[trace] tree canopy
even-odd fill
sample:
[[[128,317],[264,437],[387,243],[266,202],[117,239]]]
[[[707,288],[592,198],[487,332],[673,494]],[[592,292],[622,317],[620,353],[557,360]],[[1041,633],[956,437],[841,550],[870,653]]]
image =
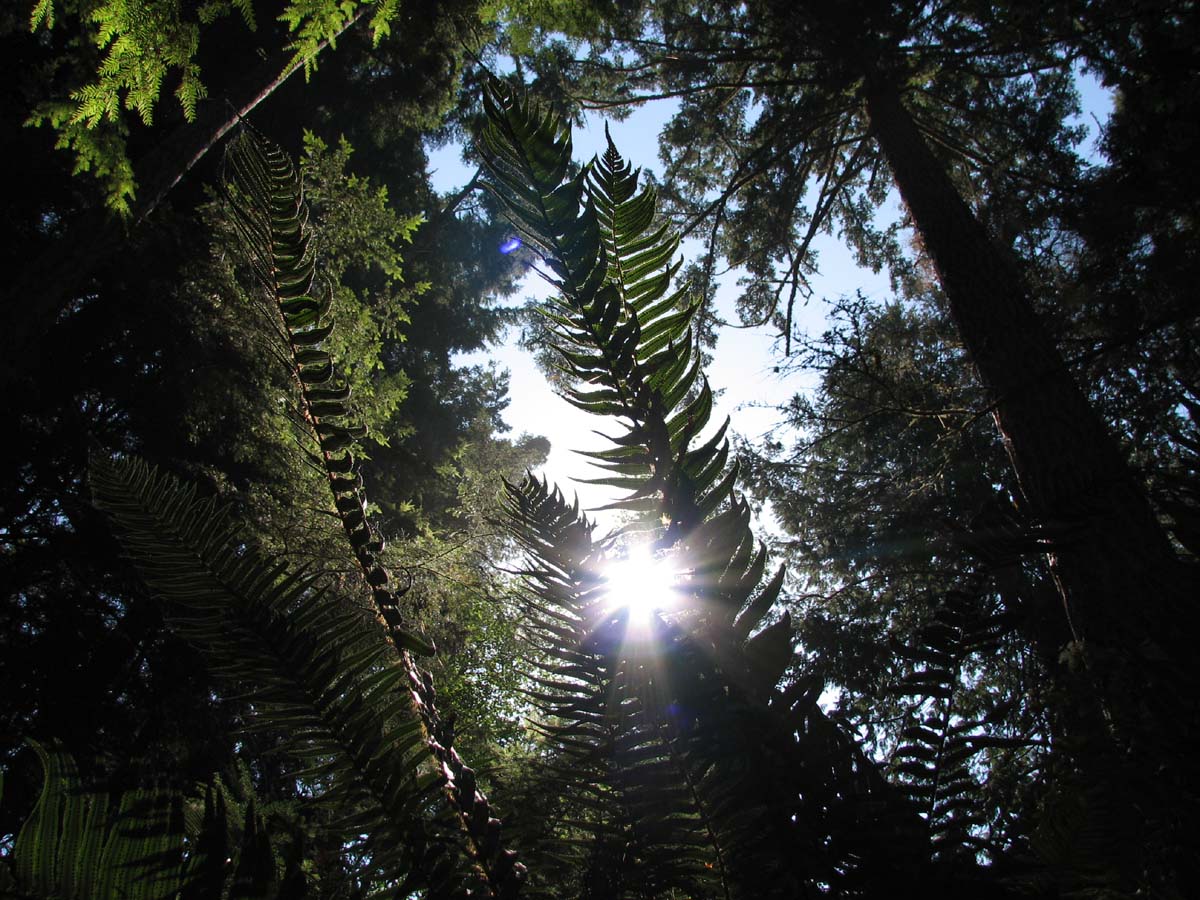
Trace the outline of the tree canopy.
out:
[[[0,374],[8,404],[0,486],[0,895],[18,897],[399,897],[774,898],[921,895],[1183,898],[1198,875],[1192,828],[1200,791],[1192,766],[1200,672],[1190,646],[1200,587],[1200,364],[1196,307],[1196,18],[1190,2],[945,2],[747,3],[208,2],[32,2],[0,14],[6,91],[0,147],[21,166],[2,202],[9,321]],[[506,425],[509,374],[459,357],[497,345],[524,314],[502,304],[534,266],[554,289],[534,310],[547,380],[610,441],[585,456],[617,522],[610,533],[537,473],[549,444]],[[743,437],[704,374],[726,328],[713,298],[737,280],[738,326],[774,333],[777,370],[809,373],[815,386],[780,404],[770,433]],[[589,111],[623,112],[659,98],[676,103],[660,137],[662,176],[646,179],[612,142],[593,160],[574,159],[570,125]],[[890,275],[891,295],[829,297],[821,333],[799,330],[795,309],[817,300],[818,236],[843,240],[861,265]],[[434,189],[427,151],[457,140],[478,172],[450,196]],[[1077,86],[1086,76],[1112,93],[1114,111],[1085,159]]]

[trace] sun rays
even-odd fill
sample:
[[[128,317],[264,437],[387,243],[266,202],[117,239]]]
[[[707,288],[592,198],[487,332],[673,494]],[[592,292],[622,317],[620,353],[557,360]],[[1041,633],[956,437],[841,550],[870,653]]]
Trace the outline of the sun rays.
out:
[[[677,605],[679,598],[676,586],[679,574],[668,559],[655,557],[646,544],[633,544],[627,548],[624,556],[609,563],[604,570],[607,582],[606,601],[608,610],[629,609],[629,626],[644,629],[650,624],[655,612],[668,610]]]

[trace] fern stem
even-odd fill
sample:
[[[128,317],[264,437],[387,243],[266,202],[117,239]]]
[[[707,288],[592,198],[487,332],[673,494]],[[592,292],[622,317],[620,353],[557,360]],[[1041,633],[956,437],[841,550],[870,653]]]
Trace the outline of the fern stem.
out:
[[[320,349],[333,324],[324,324],[333,290],[327,286],[322,302],[310,296],[315,267],[310,255],[306,206],[299,177],[290,159],[278,148],[247,129],[242,140],[231,149],[232,188],[256,204],[239,209],[242,234],[260,239],[252,244],[258,257],[256,268],[270,295],[277,325],[285,338],[289,371],[299,397],[299,412],[313,443],[333,501],[333,507],[371,599],[375,619],[403,667],[406,679],[405,696],[410,715],[420,724],[422,741],[441,776],[441,790],[455,816],[478,878],[496,900],[515,896],[527,874],[513,852],[499,847],[499,824],[485,795],[478,789],[474,772],[458,755],[437,711],[433,679],[415,663],[414,651],[429,655],[436,648],[407,628],[397,601],[404,594],[388,587],[393,579],[379,558],[384,543],[367,517],[367,501],[361,477],[351,451],[355,441],[365,435],[365,428],[346,426],[337,421],[347,416],[349,391],[314,387],[327,381],[333,372],[333,357]]]

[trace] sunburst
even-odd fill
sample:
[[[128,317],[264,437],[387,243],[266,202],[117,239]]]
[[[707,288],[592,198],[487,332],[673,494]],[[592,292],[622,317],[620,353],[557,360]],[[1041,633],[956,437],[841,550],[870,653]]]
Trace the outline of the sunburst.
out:
[[[628,608],[630,625],[643,628],[649,624],[655,612],[666,611],[677,605],[679,599],[676,584],[679,574],[668,558],[656,557],[646,544],[634,544],[628,547],[623,557],[613,560],[605,569],[607,585],[606,596],[609,610]]]

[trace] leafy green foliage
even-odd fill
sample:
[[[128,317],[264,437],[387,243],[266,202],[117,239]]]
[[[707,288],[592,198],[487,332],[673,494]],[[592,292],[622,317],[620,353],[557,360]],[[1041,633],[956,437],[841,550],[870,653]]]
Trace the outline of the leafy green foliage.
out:
[[[328,0],[291,0],[278,18],[293,36],[288,48],[295,51],[295,62],[303,65],[307,79],[317,69],[317,55],[326,44],[335,48],[338,37],[363,14],[368,6],[374,6],[375,10],[370,22],[375,45],[390,33],[390,25],[398,10],[399,0],[351,0],[347,2],[332,2]]]
[[[426,884],[434,896],[511,896],[523,880],[523,869],[497,841],[499,823],[453,745],[453,723],[439,719],[431,678],[415,667],[406,647],[429,653],[431,646],[398,624],[397,598],[379,556],[383,548],[366,518],[366,503],[349,448],[362,431],[344,424],[351,414],[348,389],[329,384],[335,361],[323,347],[333,328],[329,313],[331,290],[312,295],[316,269],[298,171],[278,148],[249,132],[229,150],[227,188],[233,220],[275,319],[273,336],[296,383],[300,413],[312,439],[312,459],[328,482],[337,516],[387,629],[372,625],[372,617],[315,583],[329,575],[291,570],[251,550],[229,525],[231,517],[137,462],[95,462],[92,479],[99,503],[117,517],[131,554],[142,563],[146,582],[167,602],[172,629],[206,651],[212,670],[234,688],[243,688],[250,721],[243,740],[284,735],[281,748],[301,767],[289,775],[336,815],[331,827],[362,861],[358,877],[368,883],[383,879],[404,892]],[[264,869],[248,866],[235,877],[245,890],[262,881]]]
[[[28,116],[26,124],[34,126],[48,125],[58,133],[55,142],[55,149],[72,151],[75,157],[73,175],[89,173],[103,185],[106,194],[105,203],[112,211],[122,215],[127,214],[136,188],[133,166],[127,155],[127,130],[121,127],[99,131],[88,129],[73,121],[76,109],[71,104],[47,100]]]
[[[350,546],[397,645],[428,654],[433,648],[402,626],[396,592],[388,588],[390,576],[377,561],[384,545],[367,518],[362,482],[351,449],[366,433],[365,427],[351,423],[350,390],[334,381],[333,356],[322,348],[334,327],[328,314],[333,290],[330,285],[319,298],[311,294],[316,272],[299,173],[283,151],[246,131],[227,153],[227,181],[238,228],[251,255],[251,267],[274,301],[282,326],[294,379],[299,388],[303,416],[318,450],[313,459],[327,474],[334,505]]]
[[[97,461],[93,464],[93,485],[99,504],[112,514],[147,584],[167,602],[171,626],[205,652],[214,671],[231,686],[248,686],[254,717],[248,728],[286,735],[284,748],[301,767],[294,775],[321,787],[321,798],[341,810],[339,825],[348,838],[365,835],[366,848],[381,877],[396,881],[406,877],[450,891],[448,882],[469,877],[444,826],[436,826],[440,768],[430,765],[423,721],[407,688],[408,670],[363,616],[314,584],[315,576],[271,563],[246,550],[213,502],[202,500],[138,462]],[[432,806],[434,821],[427,825],[424,816]]]
[[[14,870],[0,869],[0,889],[6,894],[68,900],[166,900],[170,898],[213,898],[228,890],[230,896],[253,900],[279,897],[274,857],[252,803],[248,808],[240,842],[235,841],[222,790],[209,785],[197,814],[187,815],[182,797],[162,789],[142,789],[126,792],[113,804],[107,792],[85,790],[73,759],[61,747],[29,741],[43,766],[43,787],[36,805],[17,836],[9,860]]]
[[[127,214],[135,189],[132,167],[124,145],[129,132],[123,113],[132,111],[145,126],[152,125],[164,80],[173,75],[179,79],[173,92],[187,121],[195,119],[197,104],[208,95],[196,59],[202,26],[232,11],[235,4],[221,1],[206,3],[193,18],[185,14],[176,0],[109,0],[96,4],[68,3],[64,11],[82,19],[97,50],[103,54],[97,66],[96,78],[72,91],[70,101],[48,100],[30,115],[27,125],[49,124],[58,134],[56,147],[75,151],[75,174],[90,171],[105,184],[108,206],[118,213]],[[34,8],[30,28],[55,27],[56,14],[53,0],[42,0]],[[254,28],[253,9],[249,0],[241,0],[236,5],[247,25]]]
[[[193,122],[208,93],[198,60],[202,33],[220,19],[236,14],[250,31],[257,31],[257,20],[253,0],[207,0],[193,10],[174,0],[104,0],[98,4],[70,0],[57,10],[53,0],[37,0],[30,18],[30,29],[53,28],[64,14],[77,19],[99,54],[94,77],[71,90],[69,99],[48,99],[31,113],[26,124],[51,126],[57,133],[56,147],[75,152],[75,173],[90,172],[104,183],[107,206],[117,214],[128,215],[137,187],[125,144],[132,130],[125,113],[133,113],[143,126],[153,126],[164,83],[175,81],[173,92],[185,122]],[[300,66],[308,77],[316,68],[318,55],[326,45],[335,46],[338,37],[374,5],[371,26],[376,44],[390,33],[390,26],[398,11],[398,0],[377,3],[329,0],[298,0],[288,3],[278,17],[293,37],[286,49],[295,53],[279,77]]]
[[[186,119],[194,120],[197,102],[207,93],[199,77],[199,68],[194,61],[199,41],[199,23],[183,21],[177,3],[116,0],[98,5],[87,14],[97,28],[96,46],[106,54],[99,68],[99,81],[76,91],[73,97],[78,106],[71,123],[94,129],[101,122],[116,122],[123,107],[137,113],[143,124],[152,125],[154,105],[157,101],[161,84],[169,71],[179,70],[179,84],[175,92]]]
[[[291,647],[290,665],[341,670],[377,644],[397,690],[373,695],[359,679],[327,676],[354,703],[410,703],[423,744],[409,756],[440,785],[416,805],[437,815],[422,838],[461,850],[462,885],[511,896],[521,872],[499,843],[499,821],[461,757],[463,722],[484,720],[491,697],[510,720],[519,658],[508,636],[529,633],[537,681],[525,684],[541,738],[529,749],[511,723],[468,746],[509,766],[479,775],[514,799],[504,835],[532,838],[522,854],[538,868],[531,887],[548,896],[1002,894],[1031,848],[1044,864],[1017,888],[1048,895],[1179,894],[1194,806],[1186,739],[1196,700],[1155,646],[1114,635],[1136,649],[1114,678],[1145,723],[1129,746],[1153,765],[1118,765],[1104,720],[1069,707],[1093,692],[1104,654],[1064,641],[1061,611],[1033,552],[1086,543],[1053,521],[1030,524],[1007,508],[1018,487],[978,423],[988,410],[921,270],[870,220],[888,185],[862,115],[861,67],[881,66],[990,233],[1023,254],[1051,302],[1059,337],[1123,439],[1179,545],[1196,555],[1197,384],[1193,314],[1195,198],[1187,73],[1196,47],[1185,3],[1053,2],[1033,16],[1013,4],[621,6],[628,22],[605,22],[609,4],[507,4],[507,8],[577,31],[636,34],[632,60],[595,43],[601,74],[686,97],[668,136],[668,208],[752,274],[743,311],[785,327],[807,287],[812,236],[836,227],[870,264],[888,265],[917,305],[860,306],[832,342],[822,393],[788,408],[801,444],[748,465],[790,532],[789,569],[766,581],[766,551],[754,541],[694,345],[712,322],[694,309],[713,290],[674,291],[674,238],[653,222],[655,201],[612,147],[575,177],[560,127],[538,115],[505,123],[529,159],[510,158],[501,133],[493,187],[512,204],[565,296],[548,312],[566,398],[626,426],[596,460],[642,531],[679,567],[680,605],[653,618],[642,636],[606,600],[602,567],[615,551],[551,488],[532,479],[507,490],[531,581],[528,622],[518,630],[486,567],[510,553],[501,537],[477,556],[458,552],[477,535],[440,532],[487,515],[486,472],[519,470],[534,444],[491,440],[506,386],[496,371],[454,374],[447,354],[486,335],[498,319],[463,301],[501,269],[478,261],[479,279],[445,258],[478,259],[491,231],[437,210],[424,180],[397,194],[430,212],[412,262],[437,302],[380,308],[401,297],[397,248],[414,222],[390,215],[378,189],[341,177],[348,153],[310,138],[304,170],[322,215],[337,225],[322,239],[305,232],[296,174],[272,148],[242,167],[260,175],[242,198],[275,278],[263,293],[275,329],[265,336],[202,321],[235,305],[211,267],[172,268],[171,256],[200,258],[179,216],[115,260],[62,316],[50,354],[8,396],[18,407],[4,494],[5,652],[6,720],[68,729],[111,768],[171,767],[196,744],[220,744],[191,712],[216,696],[191,672],[162,691],[146,673],[166,658],[186,673],[190,663],[130,588],[78,496],[86,431],[205,477],[238,497],[249,482],[282,501],[243,533],[233,558],[268,545],[322,560],[320,602],[262,628]],[[437,113],[396,113],[394,83],[418,83],[425,99],[458,78],[455,22],[467,3],[444,16],[409,16],[408,46],[336,67],[312,113],[328,135],[349,120],[374,172],[419,171],[422,145],[375,139],[435,122]],[[250,681],[272,677],[240,660],[245,700],[226,702],[217,725],[246,713],[243,750],[260,785],[333,799],[315,811],[299,796],[295,815],[372,818],[347,775],[292,733],[315,768],[306,778],[278,777],[272,719],[286,719]],[[1080,54],[1124,92],[1105,146],[1115,164],[1067,206],[1083,250],[1056,219],[1075,183],[1069,155],[1071,94],[1062,67]],[[385,287],[374,294],[295,289],[313,244],[339,258],[365,220]],[[124,142],[140,151],[147,133],[120,88],[116,120],[75,124],[80,159],[132,189]],[[283,853],[349,877],[319,884],[320,896],[357,896],[380,886],[383,853],[338,839],[314,851],[297,838]],[[80,197],[74,186],[30,176],[13,234],[51,238]],[[56,70],[8,62],[22,84],[53,83],[60,125],[78,112],[69,97],[119,39]],[[420,628],[439,637],[433,677],[387,647],[368,610],[362,581],[380,580],[399,644],[426,650]],[[302,41],[351,21],[352,4],[308,4],[292,22]],[[278,864],[262,851],[236,866],[232,895],[270,893]],[[256,354],[296,381],[290,404],[266,401],[244,360]],[[334,640],[332,661],[320,658],[295,622],[342,633],[341,614],[357,616],[362,645]],[[214,860],[238,844],[222,792],[210,793]],[[324,521],[363,547],[294,544],[283,523],[319,532]],[[244,840],[260,852],[281,826],[249,812]],[[179,831],[160,806],[145,815],[177,857]],[[311,455],[279,462],[295,425]],[[829,716],[815,702],[826,679],[842,692]],[[545,77],[573,64],[559,52],[532,64]],[[227,871],[184,895],[220,896]],[[401,529],[421,537],[385,550],[379,536]],[[66,30],[60,26],[38,45],[55,57]],[[56,5],[40,0],[33,25],[53,23]],[[182,811],[189,841],[200,816],[194,799]],[[512,36],[511,47],[537,44],[536,27]],[[8,240],[5,252],[19,261],[30,241]],[[890,790],[872,759],[892,758]],[[469,714],[442,716],[463,697]],[[369,420],[377,447],[357,436]],[[350,760],[364,779],[373,761]]]
[[[290,366],[279,366],[279,336],[254,317],[259,310],[233,281],[245,268],[229,237],[231,212],[224,203],[200,206],[202,187],[188,182],[88,283],[86,294],[56,329],[54,356],[38,357],[14,417],[19,439],[5,449],[4,620],[4,748],[8,760],[21,733],[62,735],[77,757],[123,784],[145,770],[183,786],[240,758],[253,761],[248,779],[284,813],[271,813],[272,838],[294,823],[312,842],[276,842],[282,853],[302,853],[329,896],[350,896],[352,873],[370,869],[320,833],[328,811],[309,808],[305,790],[287,777],[269,730],[233,739],[243,702],[214,689],[198,654],[163,627],[158,605],[136,580],[99,514],[87,504],[84,477],[89,433],[106,446],[135,451],[231,501],[246,543],[295,560],[318,560],[331,584],[357,595],[356,563],[333,516],[328,477],[294,449],[299,401],[281,397]],[[499,591],[495,569],[472,554],[474,534],[443,530],[468,525],[457,499],[492,470],[512,475],[544,453],[544,442],[513,440],[513,458],[490,458],[511,446],[495,435],[508,384],[496,374],[461,369],[452,354],[479,348],[497,326],[487,298],[507,283],[507,260],[478,263],[493,231],[480,217],[441,220],[414,254],[412,281],[436,279],[435,298],[407,329],[411,291],[368,258],[398,272],[397,243],[409,218],[384,215],[381,173],[399,209],[437,211],[438,198],[429,186],[418,127],[438,122],[443,81],[408,76],[442,55],[456,31],[440,16],[427,16],[387,53],[411,66],[370,67],[370,83],[396,101],[383,134],[363,124],[371,104],[340,93],[338,86],[304,89],[303,98],[279,95],[264,111],[280,133],[294,135],[307,123],[333,135],[352,128],[363,149],[353,171],[373,173],[347,191],[342,148],[314,149],[304,179],[316,206],[313,238],[335,274],[343,266],[354,297],[335,286],[330,313],[339,323],[320,349],[344,360],[354,420],[370,424],[375,445],[389,439],[392,447],[367,446],[375,476],[366,476],[391,545],[381,554],[403,588],[410,573],[418,586],[405,598],[415,621],[442,644],[449,601],[455,629],[474,627],[476,606],[486,618]],[[52,240],[90,187],[67,177],[58,154],[37,152],[35,169],[7,199],[8,254],[25,258],[38,239]],[[5,31],[6,64],[28,90],[13,102],[63,84],[83,64],[63,48],[72,34],[64,28],[36,37]],[[481,645],[457,629],[435,668],[458,679],[450,696],[468,698],[472,716],[458,715],[458,733],[478,721],[491,728],[487,669],[475,670]],[[38,785],[20,767],[10,775],[3,833],[14,832]],[[243,68],[234,43],[217,67],[204,66],[214,89]],[[498,629],[486,663],[503,671],[497,690],[512,682],[505,660],[513,654]],[[24,111],[6,120],[20,145],[48,148],[47,135],[19,127]],[[408,509],[422,531],[420,548],[406,541],[396,509]],[[397,404],[410,370],[419,377],[418,403]],[[364,68],[342,58],[322,72],[322,81]],[[481,507],[500,488],[497,480],[469,498]],[[446,562],[469,559],[471,582]],[[171,117],[160,107],[160,127]]]
[[[405,340],[411,319],[409,310],[430,287],[428,281],[406,285],[400,247],[409,244],[423,220],[422,214],[399,215],[391,204],[387,189],[353,173],[350,165],[353,149],[344,137],[331,147],[311,132],[305,132],[300,168],[305,187],[305,198],[319,224],[322,270],[333,291],[331,311],[341,322],[321,344],[342,362],[340,373],[354,390],[354,403],[365,421],[375,422],[373,440],[385,444],[389,438],[381,431],[395,416],[408,393],[410,379],[403,371],[389,372],[383,361],[385,343]],[[372,287],[353,290],[347,283],[347,274],[362,266],[362,260],[369,260],[377,275]]]
[[[502,850],[486,796],[476,789],[475,772],[465,765],[453,746],[453,728],[439,720],[432,680],[413,665],[409,651],[430,655],[434,648],[405,625],[398,601],[404,592],[388,587],[391,577],[379,558],[384,545],[367,518],[366,500],[350,448],[366,431],[359,426],[346,426],[348,389],[327,387],[335,368],[330,354],[319,348],[333,329],[327,318],[331,287],[320,300],[311,295],[316,266],[310,251],[306,209],[298,174],[286,155],[277,147],[248,132],[229,152],[227,185],[252,265],[278,312],[303,415],[318,451],[312,461],[327,474],[336,512],[374,604],[408,679],[409,700],[423,732],[425,749],[433,755],[446,797],[457,812],[456,823],[470,844],[473,861],[493,892],[502,897],[517,891],[525,873],[512,852]],[[441,866],[438,877],[447,878],[454,872]]]

